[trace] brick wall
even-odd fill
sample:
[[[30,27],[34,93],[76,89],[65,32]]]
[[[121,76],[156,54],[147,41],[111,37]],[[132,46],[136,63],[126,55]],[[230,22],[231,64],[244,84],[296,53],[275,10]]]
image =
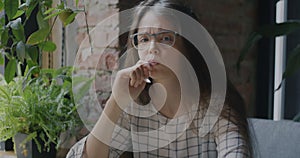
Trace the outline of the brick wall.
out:
[[[258,0],[228,0],[224,1],[216,0],[192,0],[190,1],[192,8],[199,18],[201,24],[206,28],[213,38],[218,46],[221,52],[226,68],[228,78],[231,80],[241,94],[245,101],[250,115],[253,115],[255,99],[255,91],[256,59],[255,53],[251,53],[241,65],[240,73],[238,76],[235,65],[238,59],[241,50],[250,32],[253,31],[257,24]],[[255,52],[255,49],[251,50]]]
[[[83,120],[88,129],[92,129],[92,127],[99,117],[100,111],[99,105],[103,105],[109,96],[111,88],[111,71],[114,67],[119,53],[117,49],[118,44],[119,22],[118,11],[117,7],[118,0],[89,0],[84,3],[79,4],[79,8],[85,8],[87,13],[79,13],[76,17],[76,21],[73,25],[73,29],[68,32],[68,36],[75,34],[76,36],[67,41],[69,50],[72,49],[77,48],[76,59],[75,55],[71,55],[73,58],[74,66],[79,69],[78,73],[88,79],[96,77],[95,79],[88,94],[87,94],[82,98],[80,103],[86,104],[83,108],[78,111],[83,110],[81,114],[85,115]],[[87,28],[90,36],[87,36]],[[68,53],[74,53],[69,51]]]

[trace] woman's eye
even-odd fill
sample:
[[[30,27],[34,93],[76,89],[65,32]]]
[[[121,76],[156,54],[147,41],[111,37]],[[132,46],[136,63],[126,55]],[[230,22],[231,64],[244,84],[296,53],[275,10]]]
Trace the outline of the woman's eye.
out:
[[[141,38],[139,42],[144,43],[150,40],[146,39],[148,38],[143,38],[142,40]]]
[[[173,41],[171,40],[173,39],[169,36],[163,36],[161,40],[167,42]]]
[[[149,37],[145,36],[141,36],[143,37],[139,37],[138,40],[139,43],[145,43],[149,41]]]

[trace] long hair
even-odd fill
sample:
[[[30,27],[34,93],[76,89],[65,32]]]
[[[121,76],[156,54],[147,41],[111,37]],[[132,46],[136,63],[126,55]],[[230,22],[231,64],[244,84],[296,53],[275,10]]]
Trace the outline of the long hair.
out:
[[[250,140],[249,129],[247,119],[245,106],[244,102],[242,98],[231,82],[227,79],[227,86],[224,106],[221,112],[220,117],[226,119],[236,125],[237,129],[232,129],[240,132],[244,139],[247,143],[250,155],[252,157],[252,148]],[[195,71],[198,79],[199,87],[201,95],[200,97],[201,103],[198,104],[202,107],[197,108],[203,113],[205,113],[208,107],[208,103],[210,99],[211,93],[211,77],[209,72],[208,67],[204,59],[195,46],[188,41],[188,40],[181,36],[182,37],[184,46],[186,50],[183,55],[188,59]],[[162,10],[156,10],[155,13],[163,10],[160,8],[167,8],[174,9],[181,12],[186,14],[194,19],[198,21],[197,17],[193,12],[187,5],[184,0],[147,0],[142,2],[136,7],[134,12],[131,31],[129,32],[129,36],[137,32],[137,27],[142,17],[149,11],[149,7],[154,8],[159,8]],[[129,48],[133,48],[130,37],[128,40],[127,47],[130,52],[127,52],[127,60],[138,60],[138,54],[136,50]],[[148,92],[149,88],[152,84],[147,84],[145,88],[140,95],[138,101],[142,104],[147,104],[150,100]]]

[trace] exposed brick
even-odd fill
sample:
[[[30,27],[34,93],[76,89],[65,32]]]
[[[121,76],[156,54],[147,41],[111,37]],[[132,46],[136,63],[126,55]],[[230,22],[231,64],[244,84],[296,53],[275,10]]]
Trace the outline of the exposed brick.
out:
[[[220,50],[223,57],[224,62],[226,66],[226,71],[229,78],[237,88],[240,93],[245,100],[246,103],[250,108],[255,106],[251,105],[254,103],[255,83],[255,74],[256,70],[255,63],[256,63],[255,56],[255,49],[250,50],[251,55],[247,56],[244,62],[241,64],[240,75],[237,75],[236,70],[235,64],[239,56],[240,52],[244,45],[249,33],[253,31],[257,24],[257,5],[258,1],[236,0],[228,0],[224,1],[214,0],[208,1],[190,1],[192,7],[194,11],[198,16],[201,24],[205,27],[214,39],[218,46]]]

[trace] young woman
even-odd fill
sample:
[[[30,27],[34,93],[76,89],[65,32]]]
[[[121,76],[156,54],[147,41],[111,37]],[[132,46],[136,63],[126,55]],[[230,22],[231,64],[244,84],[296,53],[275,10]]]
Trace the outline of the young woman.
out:
[[[146,0],[138,5],[135,10],[131,32],[129,32],[126,62],[127,67],[119,71],[116,75],[112,90],[112,94],[107,102],[103,112],[91,133],[72,148],[67,157],[84,157],[88,158],[105,157],[179,157],[219,157],[234,158],[251,157],[251,145],[249,136],[244,104],[240,96],[231,84],[227,81],[225,100],[221,106],[216,106],[210,111],[211,102],[218,100],[218,96],[212,95],[213,89],[210,72],[206,62],[195,46],[181,35],[184,23],[172,10],[186,14],[196,20],[196,16],[179,1],[171,0]],[[136,59],[132,66],[128,66],[130,59]],[[219,96],[224,95],[220,89]],[[206,37],[196,37],[200,40]]]

